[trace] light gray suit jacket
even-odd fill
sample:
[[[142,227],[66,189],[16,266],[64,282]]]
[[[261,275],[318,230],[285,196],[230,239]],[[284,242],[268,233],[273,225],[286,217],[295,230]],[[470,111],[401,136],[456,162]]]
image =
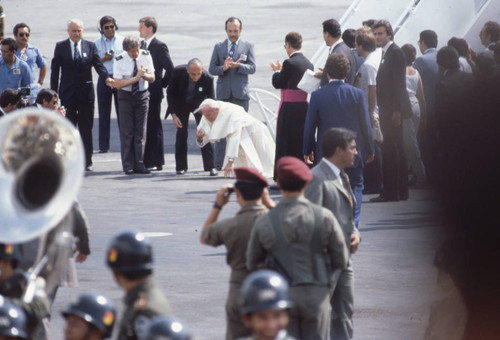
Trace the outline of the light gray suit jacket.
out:
[[[310,201],[326,208],[332,212],[338,221],[343,231],[345,238],[347,248],[350,249],[350,238],[352,233],[360,234],[354,225],[354,219],[355,199],[349,185],[349,193],[345,188],[327,163],[322,159],[319,164],[314,167],[311,171],[314,177],[306,188],[305,195]],[[351,195],[353,204],[352,205],[348,195]]]
[[[216,96],[217,100],[224,100],[232,97],[239,99],[249,99],[247,94],[248,90],[248,75],[255,73],[256,69],[254,50],[253,44],[240,39],[233,57],[234,61],[241,59],[239,68],[235,69],[231,68],[223,72],[224,62],[228,56],[228,48],[229,40],[225,39],[224,41],[216,44],[214,48],[209,67],[209,73],[214,76],[218,76],[216,90]]]

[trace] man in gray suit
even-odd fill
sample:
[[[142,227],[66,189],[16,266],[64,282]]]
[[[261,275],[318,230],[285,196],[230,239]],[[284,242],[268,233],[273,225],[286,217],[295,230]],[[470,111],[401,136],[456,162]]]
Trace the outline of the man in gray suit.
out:
[[[359,233],[354,224],[355,198],[351,190],[348,177],[344,170],[352,166],[357,154],[355,139],[356,135],[353,131],[342,128],[332,128],[325,133],[322,143],[322,158],[319,164],[312,169],[313,179],[306,188],[305,195],[310,201],[328,209],[334,214],[342,229],[347,247],[352,255],[356,252],[361,239]],[[330,331],[332,339],[351,339],[353,335],[353,324],[352,317],[353,311],[354,279],[351,257],[345,269],[336,271],[333,276],[333,292],[331,300],[332,316]]]
[[[216,88],[216,99],[236,104],[243,107],[247,113],[249,107],[248,86],[248,75],[255,73],[256,68],[253,44],[240,38],[242,27],[242,23],[240,19],[235,17],[229,17],[225,23],[225,28],[228,38],[221,42],[216,44],[214,48],[209,67],[209,73],[214,76],[218,76]],[[225,139],[219,143],[214,144],[216,166],[220,171],[224,159],[225,151]]]
[[[435,101],[435,92],[436,84],[440,81],[441,77],[436,59],[438,39],[437,34],[431,30],[425,30],[420,32],[419,41],[419,48],[422,54],[414,61],[413,66],[419,73],[421,77],[424,91],[424,95],[426,103],[426,116],[421,117],[420,127],[420,147],[422,159],[425,165],[426,175],[429,182],[435,183],[438,171],[436,164],[438,164],[436,157],[437,139],[437,133],[434,109]]]

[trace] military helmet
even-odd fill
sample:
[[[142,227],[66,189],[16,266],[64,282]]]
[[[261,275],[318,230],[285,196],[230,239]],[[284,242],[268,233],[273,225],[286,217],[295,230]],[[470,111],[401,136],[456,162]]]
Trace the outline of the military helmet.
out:
[[[278,273],[270,270],[260,270],[249,275],[244,281],[240,293],[239,299],[240,313],[243,314],[248,314],[254,312],[268,310],[280,310],[292,307],[293,303],[290,299],[288,293],[289,286],[285,278]]]
[[[124,231],[114,237],[111,242],[107,252],[107,263],[110,268],[119,272],[132,272],[146,270],[152,270],[153,266],[152,248],[150,240],[141,232],[137,231]]]
[[[116,317],[116,310],[113,303],[109,299],[104,296],[99,294],[86,293],[80,295],[76,301],[68,305],[66,309],[61,313],[66,318],[70,315],[75,315],[83,319],[90,324],[94,326],[105,334],[105,337],[111,337],[114,324]]]
[[[190,333],[179,320],[169,316],[162,315],[156,317],[152,319],[148,327],[144,340],[191,340],[192,338]]]
[[[24,311],[18,306],[6,301],[0,294],[0,335],[10,337],[14,337],[22,339],[27,339],[26,324],[26,316]]]
[[[20,245],[16,244],[0,243],[0,259],[3,259],[18,260],[22,257]]]

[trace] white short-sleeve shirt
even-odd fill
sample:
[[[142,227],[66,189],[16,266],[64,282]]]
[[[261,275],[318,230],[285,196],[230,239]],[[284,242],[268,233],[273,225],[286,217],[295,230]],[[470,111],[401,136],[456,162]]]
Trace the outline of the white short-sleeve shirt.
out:
[[[113,77],[116,79],[128,79],[132,78],[133,73],[134,69],[134,60],[127,54],[129,53],[125,51],[117,56],[114,63],[113,68]],[[154,67],[151,56],[149,52],[150,51],[142,50],[139,51],[139,55],[137,59],[137,68],[140,69],[142,65],[147,71],[147,73],[154,73]],[[149,83],[141,78],[139,82],[139,91],[143,91],[148,89]],[[128,86],[121,89],[127,91],[132,91],[132,85]]]

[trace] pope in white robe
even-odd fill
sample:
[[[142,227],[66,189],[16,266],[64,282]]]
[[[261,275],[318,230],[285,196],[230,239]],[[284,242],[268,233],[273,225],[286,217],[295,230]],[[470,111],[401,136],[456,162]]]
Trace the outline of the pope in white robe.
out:
[[[197,143],[201,148],[209,142],[213,143],[227,137],[226,150],[224,164],[224,171],[225,177],[232,176],[234,167],[239,167],[243,166],[257,168],[264,176],[269,178],[273,176],[275,149],[275,143],[270,133],[264,124],[250,115],[240,106],[230,103],[209,99],[205,99],[201,104],[199,108],[203,115],[197,130]]]

